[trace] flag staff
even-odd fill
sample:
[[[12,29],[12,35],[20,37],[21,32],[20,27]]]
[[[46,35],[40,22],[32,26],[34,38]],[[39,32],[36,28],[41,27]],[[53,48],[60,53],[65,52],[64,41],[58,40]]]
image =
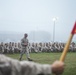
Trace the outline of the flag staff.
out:
[[[74,34],[76,34],[76,21],[75,23],[71,33],[69,38],[65,46],[61,56],[60,58],[60,62],[61,60],[63,62],[65,59],[67,52],[69,49],[70,44]]]
[[[71,33],[68,41],[66,44],[62,54],[60,58],[60,61],[64,62],[62,61],[64,61],[69,48],[73,35]]]

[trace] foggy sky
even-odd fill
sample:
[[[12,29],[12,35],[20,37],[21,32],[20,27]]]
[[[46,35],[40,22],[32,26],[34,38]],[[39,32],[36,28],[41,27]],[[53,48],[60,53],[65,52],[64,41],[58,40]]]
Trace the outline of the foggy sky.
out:
[[[55,17],[56,17],[60,18],[55,22],[55,40],[58,40],[63,41],[68,39],[70,32],[73,26],[76,19],[76,0],[0,0],[0,31],[18,32],[26,33],[24,32],[30,33],[32,31],[46,31],[50,33],[52,37],[53,33],[53,29],[54,23],[52,19]],[[74,37],[74,39],[75,41],[76,37]]]

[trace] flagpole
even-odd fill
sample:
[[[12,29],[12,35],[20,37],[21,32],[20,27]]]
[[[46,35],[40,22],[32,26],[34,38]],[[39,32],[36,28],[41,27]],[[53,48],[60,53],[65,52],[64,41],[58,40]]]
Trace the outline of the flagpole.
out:
[[[65,59],[67,52],[69,49],[70,44],[73,37],[73,33],[72,35],[71,33],[68,41],[66,44],[62,54],[60,58],[60,62],[61,60],[63,62]]]
[[[72,40],[74,34],[76,34],[76,20],[75,23],[70,35],[70,36],[65,46],[61,56],[60,58],[60,62],[61,60],[63,62],[65,59],[67,52],[69,49],[70,44]]]

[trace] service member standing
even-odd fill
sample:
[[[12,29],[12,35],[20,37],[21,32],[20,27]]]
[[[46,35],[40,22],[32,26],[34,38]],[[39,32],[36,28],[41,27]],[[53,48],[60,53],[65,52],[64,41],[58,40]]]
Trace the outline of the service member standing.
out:
[[[30,57],[28,47],[28,38],[27,40],[28,35],[25,33],[23,38],[21,40],[21,44],[22,48],[19,60],[21,60],[24,53],[26,54],[26,56],[27,60],[32,61],[32,59]]]

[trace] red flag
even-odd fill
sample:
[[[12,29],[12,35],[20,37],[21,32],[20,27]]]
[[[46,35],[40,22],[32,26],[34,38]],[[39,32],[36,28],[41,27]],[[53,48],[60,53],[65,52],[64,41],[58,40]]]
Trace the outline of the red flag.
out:
[[[76,34],[76,20],[73,28],[71,34],[74,34],[72,35]]]

